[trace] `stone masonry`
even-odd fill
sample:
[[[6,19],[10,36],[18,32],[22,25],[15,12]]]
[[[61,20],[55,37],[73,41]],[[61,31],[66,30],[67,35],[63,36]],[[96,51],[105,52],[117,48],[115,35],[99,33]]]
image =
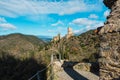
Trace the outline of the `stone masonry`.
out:
[[[72,35],[73,37],[73,33],[72,28],[68,27],[68,32],[66,36],[67,39],[71,37]]]
[[[110,15],[107,18],[107,20],[104,26],[105,27],[102,27],[100,31],[99,30],[100,38],[100,56],[99,60],[100,72],[100,80],[120,80],[120,0],[104,0],[104,4],[110,9],[111,9]]]

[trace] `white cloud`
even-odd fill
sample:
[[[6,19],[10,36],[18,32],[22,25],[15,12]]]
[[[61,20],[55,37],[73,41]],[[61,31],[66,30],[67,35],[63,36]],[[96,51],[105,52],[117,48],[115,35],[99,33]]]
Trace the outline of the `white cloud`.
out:
[[[0,27],[6,30],[11,29],[13,30],[17,28],[13,25],[9,23],[2,23],[1,25],[0,23]]]
[[[64,23],[63,22],[59,20],[58,22],[51,24],[51,26],[55,26],[64,25]]]
[[[104,22],[103,21],[88,19],[90,18],[79,18],[74,20],[73,19],[72,23],[79,26],[84,26],[80,29],[82,30],[78,30],[74,32],[76,33],[81,33],[92,29],[96,29],[96,28],[104,25]]]
[[[73,33],[75,33],[75,34],[80,32],[80,30],[74,30]]]
[[[98,19],[98,16],[95,14],[90,14],[89,18]]]
[[[86,26],[86,30],[96,29],[96,28],[104,25],[104,23],[102,22],[97,23],[99,24],[90,25]]]
[[[100,22],[96,20],[92,20],[87,18],[79,18],[72,21],[74,24],[80,25],[83,25],[88,26],[86,25],[91,25],[99,23]]]
[[[4,17],[0,17],[0,28],[1,28],[5,30],[12,30],[17,28],[13,25],[7,22],[5,18]]]
[[[49,34],[50,33],[54,32],[54,30],[48,30]]]
[[[78,29],[80,30],[74,30],[74,34],[80,34],[89,30],[96,29],[98,27],[103,26],[103,25],[102,21],[101,23],[93,25],[94,26],[89,25],[91,26],[83,26],[85,27]]]
[[[0,14],[1,16],[14,17],[21,16],[32,15],[47,14],[60,14],[58,15],[73,14],[79,12],[85,12],[96,11],[100,11],[102,8],[101,3],[100,5],[99,1],[93,4],[88,4],[83,0],[72,0],[60,2],[55,1],[55,2],[50,1],[52,2],[50,2],[41,0],[37,1],[33,0],[8,0],[10,1],[6,0],[0,0]]]
[[[106,17],[110,14],[110,10],[106,10],[104,13],[104,17]]]
[[[78,30],[74,30],[73,33],[76,34],[80,34],[86,31],[86,28],[82,28]]]

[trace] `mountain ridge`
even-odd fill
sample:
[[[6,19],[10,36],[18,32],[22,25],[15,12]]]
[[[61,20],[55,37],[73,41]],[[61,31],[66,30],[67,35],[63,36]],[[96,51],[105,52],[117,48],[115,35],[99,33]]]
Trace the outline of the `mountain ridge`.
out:
[[[47,44],[45,42],[35,36],[30,35],[26,35],[19,33],[13,33],[15,34],[10,34],[5,36],[4,34],[4,36],[0,36],[0,50],[4,51],[5,52],[9,52],[15,54],[20,54],[18,53],[22,54],[30,51],[37,51],[40,46],[41,48],[45,46]]]

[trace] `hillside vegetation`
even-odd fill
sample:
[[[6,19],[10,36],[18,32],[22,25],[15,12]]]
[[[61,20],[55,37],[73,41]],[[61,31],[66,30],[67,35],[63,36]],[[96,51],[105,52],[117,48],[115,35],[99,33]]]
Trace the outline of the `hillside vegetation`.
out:
[[[62,40],[55,42],[50,43],[52,44],[48,47],[52,46],[53,48],[53,45],[55,49],[59,51],[59,52],[62,56],[62,58],[74,61],[83,61],[92,62],[96,62],[98,57],[99,45],[99,41],[100,43],[99,38],[99,34],[98,36],[95,32],[94,34],[94,30],[90,30],[90,31],[84,33],[78,36],[72,36],[71,38],[67,39],[65,37],[61,39]]]
[[[21,34],[9,34],[11,35],[4,36],[0,36],[0,80],[27,80],[32,76],[38,71],[46,67],[46,63],[42,56],[40,52],[40,50],[42,50],[46,44],[45,42],[41,40],[34,36],[25,35]],[[41,76],[42,79],[45,80],[46,76],[46,71],[44,71]],[[35,80],[37,79],[32,79]]]
[[[18,56],[22,54],[31,53],[31,54],[35,52],[40,50],[41,49],[45,46],[45,42],[41,40],[34,36],[29,35],[17,34],[9,34],[11,35],[4,36],[0,36],[0,50],[5,52],[10,53],[13,55]]]
[[[61,40],[54,42],[50,42],[46,44],[45,42],[41,40],[34,36],[19,34],[12,34],[5,36],[0,36],[0,80],[21,80],[25,80],[29,78],[37,72],[37,71],[42,69],[46,67],[46,66],[50,61],[50,57],[52,53],[54,53],[58,55],[60,52],[62,59],[64,59],[72,61],[76,61],[83,62],[81,61],[88,62],[96,62],[98,57],[99,43],[100,42],[97,34],[94,33],[93,30],[91,30],[78,36],[73,36],[67,39],[64,36]],[[44,71],[41,76],[43,80],[46,78],[47,71]]]

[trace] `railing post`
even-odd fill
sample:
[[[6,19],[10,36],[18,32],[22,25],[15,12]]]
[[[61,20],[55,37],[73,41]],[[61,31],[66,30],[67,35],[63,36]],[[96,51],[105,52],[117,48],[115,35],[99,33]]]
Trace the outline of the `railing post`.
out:
[[[59,60],[61,63],[61,54],[59,52]]]
[[[52,77],[51,75],[51,80],[54,80],[54,76],[53,65],[53,53],[51,56],[51,71]]]
[[[40,80],[40,77],[38,72],[37,75],[37,80]]]
[[[53,53],[51,56],[51,65],[53,62]]]

